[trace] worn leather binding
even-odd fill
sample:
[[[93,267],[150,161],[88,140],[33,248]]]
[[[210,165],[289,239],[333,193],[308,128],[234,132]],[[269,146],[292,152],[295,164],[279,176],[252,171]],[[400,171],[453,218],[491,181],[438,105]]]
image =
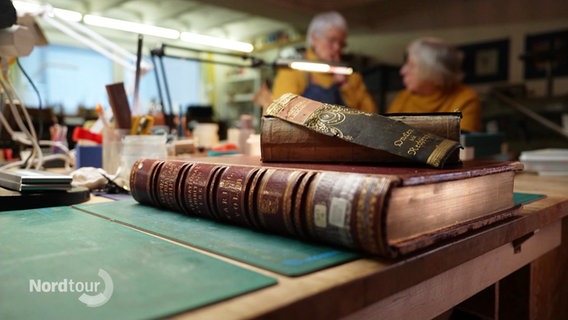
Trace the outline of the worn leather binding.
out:
[[[248,199],[251,195],[251,184],[257,174],[259,174],[259,168],[243,167],[226,167],[219,176],[216,191],[213,192],[215,201],[215,210],[218,214],[218,219],[223,222],[249,227],[253,226],[249,212],[255,208],[249,208],[248,203]]]
[[[295,207],[295,203],[301,203],[302,194],[298,193],[298,189],[307,172],[291,170],[263,169],[266,171],[254,190],[256,216],[259,222],[259,227],[266,230],[272,230],[278,234],[287,235],[297,235],[296,228],[293,220]]]
[[[176,211],[180,211],[183,210],[178,201],[179,197],[177,193],[179,189],[179,183],[181,182],[183,175],[183,171],[191,164],[185,163],[169,162],[165,162],[161,168],[157,173],[157,188],[156,197],[160,206]]]
[[[444,170],[428,167],[403,168],[370,166],[361,167],[313,165],[306,167],[279,164],[265,165],[258,159],[230,157],[223,159],[201,158],[197,160],[174,160],[140,159],[135,162],[130,177],[132,196],[140,203],[176,211],[189,215],[215,220],[265,232],[336,245],[386,257],[394,257],[421,249],[441,241],[511,216],[515,213],[512,197],[513,177],[518,165],[513,163],[466,163],[464,167]],[[474,190],[469,203],[456,206],[463,192]],[[494,194],[500,194],[495,200],[487,198]]]
[[[163,162],[158,162],[151,160],[143,160],[136,164],[136,165],[131,172],[130,179],[131,194],[141,203],[151,204],[158,202],[153,199],[155,193],[153,189],[153,182],[157,180],[153,176],[157,172],[156,167],[163,165]]]
[[[402,158],[440,168],[444,167],[446,161],[460,146],[458,141],[445,138],[429,132],[379,114],[367,113],[337,105],[322,103],[293,94],[284,94],[270,104],[266,111],[265,117],[276,117],[306,128],[312,131],[354,144],[376,150],[384,151]],[[289,161],[297,161],[293,159]]]
[[[193,164],[189,169],[182,185],[182,193],[180,194],[183,211],[182,212],[205,218],[213,219],[216,217],[212,215],[213,209],[208,196],[211,194],[209,184],[216,179],[214,179],[220,168],[219,166],[212,164]]]
[[[325,163],[412,164],[413,160],[401,157],[382,150],[374,149],[313,131],[303,126],[295,124],[279,118],[264,116],[261,123],[261,154],[264,162],[302,162]],[[451,140],[460,141],[460,129],[461,113],[437,113],[433,114],[400,114],[384,115],[392,119],[403,122],[414,127]],[[446,160],[445,165],[458,165],[460,161],[458,148]]]
[[[368,252],[389,255],[389,249],[386,245],[387,241],[382,218],[384,196],[388,191],[392,182],[389,177],[372,176],[357,174],[348,174],[332,172],[323,172],[315,178],[308,192],[308,198],[306,202],[306,212],[310,213],[307,217],[308,231],[312,239],[320,239],[326,242],[334,242],[346,247],[355,248]]]

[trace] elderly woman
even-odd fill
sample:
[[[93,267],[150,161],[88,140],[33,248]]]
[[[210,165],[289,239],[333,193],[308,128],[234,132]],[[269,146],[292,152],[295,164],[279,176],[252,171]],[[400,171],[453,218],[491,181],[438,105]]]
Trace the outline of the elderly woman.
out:
[[[272,97],[276,98],[285,93],[294,93],[315,100],[327,103],[347,106],[368,112],[377,112],[375,104],[367,90],[360,74],[356,73],[347,76],[328,73],[307,72],[283,68],[277,71],[272,90]],[[345,48],[348,29],[346,21],[339,13],[333,11],[316,15],[310,23],[307,34],[307,48],[304,59],[323,62],[341,62],[341,51]]]
[[[423,38],[413,41],[408,48],[407,60],[400,70],[405,88],[406,89],[398,93],[388,109],[388,113],[408,113],[419,112],[428,113],[461,111],[462,115],[461,127],[462,131],[469,132],[479,131],[481,126],[481,103],[478,95],[475,91],[461,83],[463,77],[462,68],[462,53],[452,46],[439,39],[429,38]]]

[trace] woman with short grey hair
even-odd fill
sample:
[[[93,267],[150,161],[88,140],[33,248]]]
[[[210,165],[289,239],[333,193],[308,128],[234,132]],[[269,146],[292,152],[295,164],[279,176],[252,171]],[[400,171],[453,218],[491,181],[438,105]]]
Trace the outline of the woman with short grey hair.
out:
[[[434,82],[445,90],[450,89],[461,82],[463,78],[462,66],[463,58],[463,53],[456,48],[447,44],[441,40],[434,38],[422,38],[412,42],[409,46],[408,50],[410,55],[414,56],[417,62],[421,77],[426,79],[430,78]]]
[[[388,113],[411,113],[462,112],[461,131],[474,132],[481,130],[481,103],[477,92],[462,83],[463,75],[462,66],[463,54],[455,47],[440,39],[434,38],[419,38],[408,45],[406,60],[400,71],[405,89],[398,93],[388,109]]]
[[[327,12],[316,15],[312,20],[308,28],[307,33],[306,43],[308,48],[313,48],[313,37],[324,37],[327,30],[331,29],[335,29],[347,35],[348,31],[347,23],[343,16],[337,12],[331,11],[332,12]],[[344,41],[343,45],[347,45]]]
[[[284,68],[280,68],[277,72],[272,90],[272,98],[275,99],[286,93],[292,93],[321,102],[346,106],[370,113],[376,113],[377,109],[373,99],[368,92],[360,74],[355,72],[350,75],[315,72],[308,72]],[[312,19],[307,32],[307,46],[304,59],[313,61],[334,63],[341,62],[341,53],[347,45],[346,41],[348,29],[346,20],[340,13],[333,11],[318,14]]]

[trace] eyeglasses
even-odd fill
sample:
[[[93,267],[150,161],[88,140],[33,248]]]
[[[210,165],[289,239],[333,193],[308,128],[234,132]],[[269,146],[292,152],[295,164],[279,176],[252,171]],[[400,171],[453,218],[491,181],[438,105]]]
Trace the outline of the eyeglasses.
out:
[[[342,38],[330,36],[321,35],[323,36],[317,36],[320,38],[326,41],[328,44],[337,46],[338,47],[341,49],[345,48],[347,46],[347,42]]]

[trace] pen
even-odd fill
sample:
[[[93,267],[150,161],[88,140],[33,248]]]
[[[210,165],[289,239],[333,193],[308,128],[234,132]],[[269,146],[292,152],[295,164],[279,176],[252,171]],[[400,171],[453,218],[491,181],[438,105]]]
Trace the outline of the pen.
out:
[[[107,128],[111,125],[109,123],[104,113],[104,110],[101,104],[100,103],[96,105],[96,111],[98,115],[99,119],[101,119],[102,122],[104,127]]]

